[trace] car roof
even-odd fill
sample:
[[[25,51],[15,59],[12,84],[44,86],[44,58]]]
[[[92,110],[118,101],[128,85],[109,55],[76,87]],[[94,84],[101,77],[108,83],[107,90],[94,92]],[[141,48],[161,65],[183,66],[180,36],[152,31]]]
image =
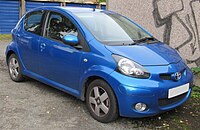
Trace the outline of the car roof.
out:
[[[66,7],[60,6],[41,6],[43,7],[38,7],[30,11],[39,10],[37,9],[48,10],[53,10],[54,9],[63,10],[67,12],[76,13],[77,13],[81,12],[79,13],[83,12],[87,13],[88,11],[88,13],[91,12],[103,12],[101,11],[106,12],[110,12],[110,11],[98,9],[93,8],[79,7],[70,7],[64,6]],[[114,13],[113,11],[112,13]]]
[[[104,10],[92,8],[78,7],[59,7],[67,11],[69,11],[73,13],[78,12],[95,12],[93,11],[97,12],[104,11]]]

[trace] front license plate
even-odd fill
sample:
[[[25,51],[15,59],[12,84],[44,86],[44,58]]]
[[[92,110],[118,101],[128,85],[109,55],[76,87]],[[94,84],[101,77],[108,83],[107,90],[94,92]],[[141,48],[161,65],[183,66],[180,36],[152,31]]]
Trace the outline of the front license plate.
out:
[[[170,89],[169,88],[168,94],[168,98],[172,98],[176,96],[180,95],[188,91],[189,89],[189,83],[183,85]]]

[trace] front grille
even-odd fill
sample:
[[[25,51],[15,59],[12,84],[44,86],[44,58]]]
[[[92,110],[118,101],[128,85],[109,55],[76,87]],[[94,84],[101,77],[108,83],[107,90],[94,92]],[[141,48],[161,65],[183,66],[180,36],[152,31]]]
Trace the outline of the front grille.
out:
[[[171,80],[171,74],[161,74],[159,75],[160,79],[165,80]]]
[[[183,99],[187,94],[188,93],[183,93],[185,94],[182,94],[178,96],[168,99],[169,98],[159,99],[159,106],[162,106],[160,107],[171,105],[176,103]]]
[[[160,79],[165,80],[172,80],[171,75],[174,73],[162,73],[164,74],[159,74]],[[180,70],[181,74],[182,76],[186,70],[187,69],[183,69],[181,72]]]

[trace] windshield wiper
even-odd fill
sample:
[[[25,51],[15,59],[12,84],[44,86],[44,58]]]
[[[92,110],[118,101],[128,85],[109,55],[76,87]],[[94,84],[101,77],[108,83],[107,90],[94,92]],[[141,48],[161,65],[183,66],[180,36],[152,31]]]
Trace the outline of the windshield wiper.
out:
[[[115,44],[107,43],[107,45],[116,46],[120,45],[125,46],[137,45],[143,42],[154,43],[159,41],[155,38],[153,37],[144,37],[140,39],[136,39],[129,43],[124,42],[120,44],[118,43],[119,44]],[[149,41],[153,41],[154,42],[149,42]]]
[[[135,42],[131,42],[133,43],[129,43],[128,45],[136,45],[138,43]]]
[[[134,41],[135,44],[138,43],[150,41],[154,41],[157,42],[158,40],[156,38],[152,37],[143,37],[143,38],[135,40]]]

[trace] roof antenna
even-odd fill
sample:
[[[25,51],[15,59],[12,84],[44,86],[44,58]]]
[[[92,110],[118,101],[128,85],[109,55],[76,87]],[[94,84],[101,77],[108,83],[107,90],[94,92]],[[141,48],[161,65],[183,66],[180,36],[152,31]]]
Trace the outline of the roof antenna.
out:
[[[93,11],[95,11],[95,8],[93,8]]]

